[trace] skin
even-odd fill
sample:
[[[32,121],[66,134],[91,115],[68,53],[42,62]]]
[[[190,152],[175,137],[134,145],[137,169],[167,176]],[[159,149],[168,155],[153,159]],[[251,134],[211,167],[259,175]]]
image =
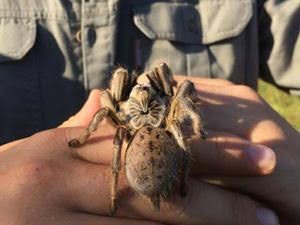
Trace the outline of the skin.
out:
[[[226,135],[235,135],[256,144],[267,146],[273,149],[276,154],[277,158],[276,168],[271,175],[263,177],[252,177],[240,176],[221,176],[217,170],[212,176],[212,171],[203,171],[200,165],[194,174],[198,176],[198,180],[202,180],[246,193],[254,199],[273,209],[279,217],[281,225],[295,225],[300,224],[300,199],[299,195],[300,187],[300,151],[299,133],[293,128],[281,117],[268,106],[255,92],[246,86],[234,85],[228,82],[217,86],[210,83],[214,81],[201,81],[196,83],[198,93],[203,102],[202,106],[204,117],[207,123],[207,127],[214,132],[222,132]],[[223,145],[227,145],[231,142],[229,138],[213,138],[216,143]],[[205,149],[207,143],[198,143],[200,149]],[[222,162],[214,162],[218,164],[222,167]],[[204,162],[199,158],[199,165]],[[204,153],[204,160],[208,156]],[[197,153],[203,154],[201,150]],[[223,155],[225,152],[217,153]],[[222,159],[221,155],[218,159]]]
[[[108,218],[109,211],[110,171],[110,161],[112,157],[112,140],[115,129],[107,124],[102,124],[95,135],[90,139],[88,144],[77,149],[72,153],[68,146],[68,141],[82,133],[83,129],[77,126],[86,126],[95,112],[100,108],[98,101],[98,91],[94,91],[82,110],[59,128],[39,133],[31,137],[11,143],[0,147],[0,201],[6,204],[0,204],[0,221],[6,224],[127,224],[159,224],[155,222],[148,222],[144,221],[159,221],[166,224],[195,224],[226,225],[238,224],[261,225],[256,212],[263,211],[259,203],[242,194],[226,190],[207,183],[211,182],[236,188],[248,192],[274,209],[284,221],[297,219],[297,199],[294,193],[289,188],[295,188],[294,179],[288,180],[284,176],[297,177],[297,162],[291,156],[292,149],[298,149],[296,139],[298,134],[283,120],[276,114],[252,91],[247,88],[239,86],[230,87],[230,83],[215,80],[214,84],[206,80],[197,80],[196,84],[199,94],[203,101],[203,111],[209,134],[207,141],[194,140],[192,147],[194,157],[193,176],[189,180],[189,190],[186,198],[182,198],[176,195],[164,202],[160,213],[156,213],[144,199],[136,195],[129,189],[125,179],[121,174],[120,196],[120,208],[117,215],[127,219],[125,221],[115,218]],[[280,192],[281,197],[272,195],[273,190],[284,188],[291,193]],[[287,214],[282,214],[280,204],[288,206],[291,211]],[[261,177],[272,172],[276,163],[276,157],[270,146],[278,153],[278,163],[273,174]],[[256,197],[264,188],[259,187],[265,187],[265,191],[263,196]],[[272,201],[272,197],[279,199],[280,205]],[[263,134],[267,128],[270,132],[267,135]],[[258,105],[251,105],[254,101],[259,101]],[[281,146],[285,146],[285,151],[279,150]],[[231,109],[240,105],[239,110]],[[226,115],[226,120],[223,119],[220,115]],[[270,215],[271,211],[263,209]],[[236,185],[242,181],[244,185]],[[250,157],[255,152],[256,157]],[[293,166],[294,170],[287,170]],[[270,144],[272,140],[277,142]]]
[[[39,225],[62,224],[66,225],[71,224],[81,225],[85,224],[110,225],[162,225],[162,223],[148,221],[140,219],[114,218],[108,217],[108,214],[92,214],[80,207],[83,205],[80,195],[84,196],[88,192],[94,192],[96,188],[101,189],[101,183],[108,182],[109,177],[107,169],[103,170],[101,165],[96,165],[85,162],[75,157],[68,148],[65,147],[70,129],[64,127],[87,126],[92,116],[88,114],[89,110],[94,111],[100,107],[98,99],[99,91],[94,91],[81,111],[56,129],[36,134],[31,137],[9,143],[0,147],[0,220],[0,224],[26,225],[30,224]],[[100,182],[92,189],[89,188],[96,179]],[[83,201],[91,201],[87,196]],[[100,197],[96,201],[101,202],[102,197]],[[98,176],[99,170],[101,175]]]

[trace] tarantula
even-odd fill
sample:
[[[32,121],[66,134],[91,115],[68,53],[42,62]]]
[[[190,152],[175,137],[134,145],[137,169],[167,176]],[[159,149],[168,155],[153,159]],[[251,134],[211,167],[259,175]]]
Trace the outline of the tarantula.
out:
[[[69,142],[69,147],[75,147],[81,145],[86,142],[92,132],[96,130],[99,123],[106,117],[110,118],[113,123],[118,127],[113,142],[112,177],[111,200],[110,211],[113,216],[116,212],[117,208],[117,195],[118,175],[121,168],[121,151],[124,140],[128,141],[127,147],[125,153],[125,160],[124,164],[126,173],[127,180],[132,189],[138,193],[150,198],[155,210],[159,211],[160,207],[160,199],[166,199],[177,187],[182,196],[185,196],[187,192],[187,179],[189,172],[189,166],[191,157],[188,140],[193,136],[204,137],[205,135],[198,109],[198,100],[195,88],[193,83],[187,80],[183,81],[179,86],[174,96],[172,84],[173,80],[171,72],[166,63],[161,63],[151,71],[144,73],[137,78],[133,79],[129,76],[127,70],[120,68],[115,71],[112,77],[110,88],[104,91],[101,96],[101,100],[103,107],[95,114],[93,119],[82,135],[78,138],[74,139]]]

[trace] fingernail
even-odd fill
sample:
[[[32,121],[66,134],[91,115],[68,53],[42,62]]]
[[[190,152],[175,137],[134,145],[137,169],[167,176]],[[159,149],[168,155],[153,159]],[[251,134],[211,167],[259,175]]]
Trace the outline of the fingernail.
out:
[[[251,145],[246,149],[246,151],[251,162],[257,167],[258,167],[263,174],[267,174],[271,172],[274,168],[276,164],[276,156],[274,152],[271,148],[261,145],[253,145],[255,144]]]
[[[260,207],[259,206],[256,210],[257,216],[259,221],[261,225],[279,225],[279,222],[277,217],[275,213],[271,210],[266,208]]]

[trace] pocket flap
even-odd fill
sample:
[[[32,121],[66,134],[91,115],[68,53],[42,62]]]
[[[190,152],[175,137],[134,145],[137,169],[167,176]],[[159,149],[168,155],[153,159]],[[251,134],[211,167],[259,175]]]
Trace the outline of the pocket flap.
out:
[[[149,39],[163,39],[180,42],[194,44],[208,44],[239,35],[244,29],[252,17],[252,4],[251,0],[203,0],[196,6],[184,3],[156,3],[152,4],[135,6],[134,11],[134,23]]]
[[[18,60],[24,57],[28,51],[32,48],[35,42],[36,36],[36,21],[32,19],[5,18],[1,18],[0,21],[0,62],[3,62],[13,60]]]

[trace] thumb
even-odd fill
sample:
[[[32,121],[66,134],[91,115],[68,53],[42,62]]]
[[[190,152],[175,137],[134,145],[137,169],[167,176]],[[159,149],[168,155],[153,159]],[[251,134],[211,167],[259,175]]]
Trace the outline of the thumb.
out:
[[[60,128],[65,127],[72,127],[83,126],[87,126],[92,119],[94,114],[100,109],[100,99],[101,91],[97,89],[95,89],[91,91],[87,100],[84,105],[78,113],[71,117],[69,119],[59,126]]]

